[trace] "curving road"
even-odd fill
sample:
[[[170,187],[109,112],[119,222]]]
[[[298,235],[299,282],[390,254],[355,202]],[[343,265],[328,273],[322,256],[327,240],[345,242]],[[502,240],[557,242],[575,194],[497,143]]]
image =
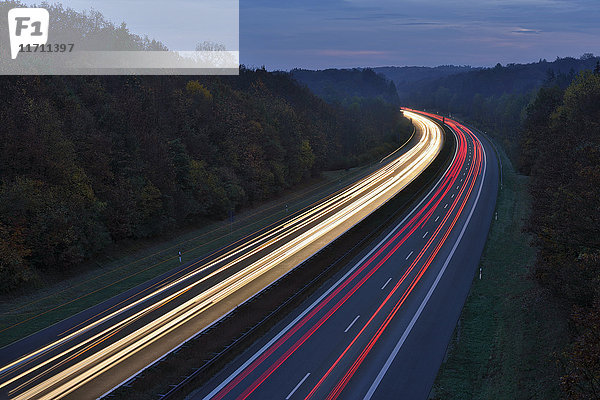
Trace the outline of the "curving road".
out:
[[[66,320],[0,350],[0,391],[15,399],[54,399],[66,397],[81,399],[98,397],[155,361],[229,312],[239,304],[260,291],[345,232],[404,188],[434,160],[443,145],[443,135],[439,127],[429,119],[407,110],[417,129],[414,146],[393,156],[376,171],[281,223],[250,236],[207,258],[193,263]]]
[[[495,207],[498,184],[497,160],[491,145],[484,138],[455,121],[445,119],[446,123],[454,133],[458,144],[454,159],[445,174],[419,204],[328,284],[261,340],[190,397],[196,399],[380,399],[426,399],[441,363],[479,263]],[[442,119],[432,114],[420,113],[434,120]]]

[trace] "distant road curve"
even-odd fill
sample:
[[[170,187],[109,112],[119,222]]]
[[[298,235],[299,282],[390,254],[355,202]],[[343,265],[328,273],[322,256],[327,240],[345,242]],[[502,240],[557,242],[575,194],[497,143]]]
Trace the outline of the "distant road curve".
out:
[[[399,152],[376,171],[317,203],[280,224],[250,236],[209,259],[188,264],[177,270],[41,331],[0,350],[0,389],[15,399],[96,398],[129,378],[214,322],[282,276],[352,227],[404,188],[431,164],[443,146],[443,133],[429,118],[407,111],[416,128],[416,134],[406,151]]]
[[[402,218],[334,278],[275,328],[190,397],[197,400],[244,399],[427,399],[477,269],[494,211],[498,187],[498,168],[496,156],[491,145],[483,136],[452,120],[425,113],[418,114],[440,122],[444,121],[454,133],[458,143],[454,160],[442,178],[414,209]]]

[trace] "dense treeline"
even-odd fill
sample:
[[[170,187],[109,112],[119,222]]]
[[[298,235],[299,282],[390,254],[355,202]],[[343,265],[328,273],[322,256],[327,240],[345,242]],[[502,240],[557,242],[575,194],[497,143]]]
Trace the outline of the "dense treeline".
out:
[[[328,104],[299,84],[288,73],[270,73],[263,69],[251,70],[242,67],[238,77],[0,77],[0,293],[35,279],[39,271],[63,272],[102,251],[111,243],[165,234],[179,227],[225,217],[228,213],[276,195],[325,169],[353,166],[383,154],[409,135],[408,122],[402,118],[395,105],[380,99],[359,99],[348,106]],[[115,25],[96,11],[80,12],[58,5],[47,5],[52,19],[51,41],[59,42],[63,33],[76,38],[79,48],[101,45],[111,49],[166,50],[162,43],[130,33],[125,24]],[[23,5],[13,0],[0,5],[3,10]],[[0,39],[0,53],[7,54],[9,41]]]
[[[359,104],[366,99],[370,101],[377,99],[383,102],[394,104],[399,104],[399,99],[397,90],[394,82],[388,79],[382,74],[377,73],[372,69],[368,68],[364,69],[329,69],[316,71],[300,69],[292,69],[291,73],[294,78],[307,86],[312,92],[326,100],[327,102],[351,106],[354,104]]]
[[[440,78],[423,80],[411,83],[411,91],[402,92],[400,98],[403,103],[414,107],[435,110],[444,113],[450,113],[466,119],[492,134],[504,147],[513,161],[518,161],[521,126],[526,114],[526,108],[533,99],[541,86],[558,86],[564,89],[569,85],[579,71],[593,69],[600,58],[587,53],[578,58],[557,58],[553,63],[541,59],[538,63],[497,65],[493,68],[471,69],[465,72],[450,74]]]
[[[480,68],[466,65],[462,66],[448,65],[433,67],[421,67],[415,66],[393,67],[394,66],[372,68],[377,73],[382,74],[394,82],[398,92],[401,101],[407,100],[413,94],[419,92],[421,87],[428,82],[432,82],[441,78],[480,69]]]
[[[298,84],[287,74],[241,68],[240,77],[9,77],[0,79],[0,246],[0,290],[5,291],[34,278],[39,270],[65,271],[104,249],[108,244],[126,239],[144,238],[163,234],[181,226],[224,217],[229,212],[273,196],[328,168],[354,165],[399,139],[401,119],[396,106],[377,102],[364,102],[352,109],[329,105]]]
[[[566,90],[556,86],[541,89],[533,103],[528,107],[523,132],[523,148],[521,159],[524,171],[531,174],[531,192],[534,203],[528,225],[535,238],[535,244],[539,251],[534,275],[556,295],[572,307],[572,343],[562,356],[566,371],[561,383],[570,399],[600,399],[600,160],[600,65],[595,73],[587,72],[580,74]]]

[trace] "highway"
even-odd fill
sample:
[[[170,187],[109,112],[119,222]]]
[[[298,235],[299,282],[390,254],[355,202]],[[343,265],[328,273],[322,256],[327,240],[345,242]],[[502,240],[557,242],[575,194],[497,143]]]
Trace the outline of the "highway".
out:
[[[412,119],[417,131],[412,145],[405,151],[398,153],[374,172],[282,222],[250,236],[207,258],[190,263],[175,271],[50,327],[0,350],[0,391],[15,399],[95,398],[107,392],[201,331],[304,261],[359,222],[405,187],[435,159],[443,146],[443,135],[439,127],[426,117],[406,110],[405,114]]]
[[[458,144],[453,162],[435,186],[414,209],[405,215],[367,249],[288,317],[207,383],[192,394],[189,398],[206,400],[235,399],[427,399],[477,269],[494,211],[498,187],[498,169],[496,156],[491,145],[485,138],[454,121],[445,119],[456,136]],[[435,115],[422,113],[434,119],[442,120]]]

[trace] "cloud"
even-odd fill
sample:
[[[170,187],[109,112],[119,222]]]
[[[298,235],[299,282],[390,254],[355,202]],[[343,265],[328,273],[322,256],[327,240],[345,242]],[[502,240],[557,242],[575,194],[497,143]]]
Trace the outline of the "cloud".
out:
[[[397,22],[396,25],[403,26],[438,26],[443,25],[448,26],[448,24],[443,24],[442,22],[434,21],[421,21],[419,22]]]
[[[351,50],[331,49],[326,50],[317,50],[316,53],[323,56],[331,56],[338,57],[336,56],[346,57],[367,56],[384,55],[388,55],[391,53],[387,51],[369,50]]]
[[[392,65],[428,65],[451,64],[494,65],[498,62],[526,62],[544,58],[550,59],[556,56],[577,55],[586,52],[600,53],[600,0],[322,0],[239,0],[239,43],[241,61],[248,65],[265,65],[269,68],[287,69],[297,67],[314,68],[366,66],[381,63]],[[136,33],[146,33],[168,44],[181,42],[182,27],[196,36],[191,46],[205,39],[201,23],[180,23],[182,17],[194,18],[202,2],[219,2],[223,0],[172,0],[168,6],[175,11],[185,10],[184,16],[153,15],[148,7],[139,7],[140,0],[62,0],[63,4],[80,9],[96,7],[117,21],[125,20]],[[135,10],[132,15],[119,10],[123,8]],[[153,4],[162,0],[145,0]],[[237,44],[238,35],[232,41]]]
[[[512,33],[523,34],[539,34],[543,31],[540,30],[523,28],[519,28],[511,31]]]

